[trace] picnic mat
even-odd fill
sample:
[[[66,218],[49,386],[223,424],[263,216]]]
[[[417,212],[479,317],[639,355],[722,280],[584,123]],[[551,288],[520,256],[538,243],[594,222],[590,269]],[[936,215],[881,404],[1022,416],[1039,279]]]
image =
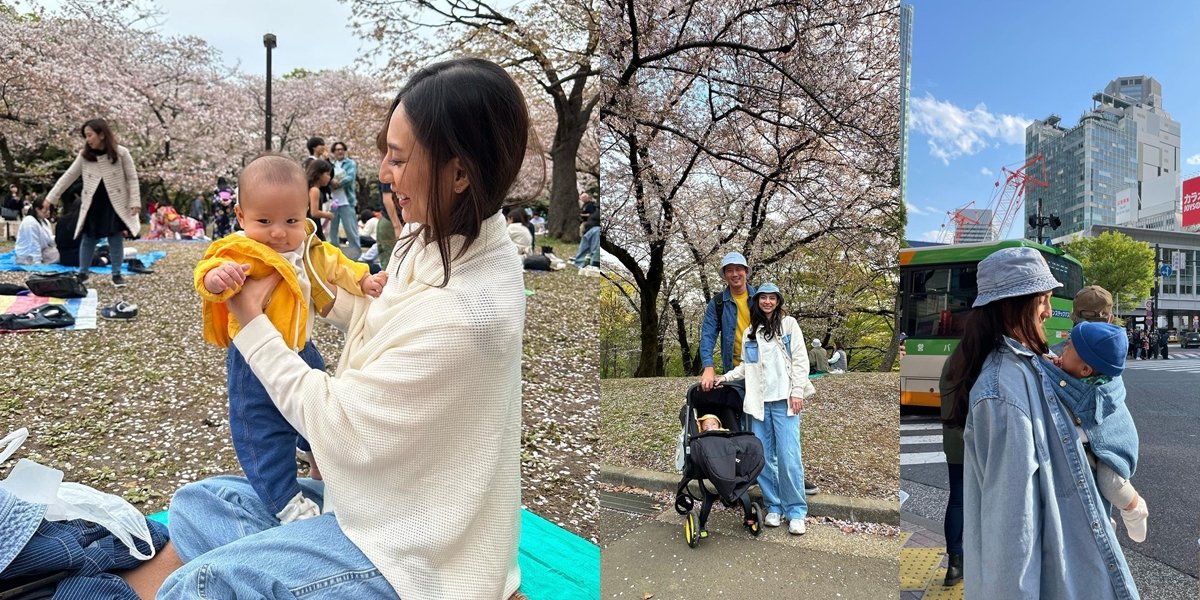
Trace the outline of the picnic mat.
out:
[[[23,313],[43,304],[51,304],[64,305],[67,311],[75,318],[74,326],[45,330],[20,330],[24,331],[52,331],[97,329],[97,293],[95,289],[88,289],[88,295],[83,298],[74,298],[68,299],[44,297],[33,295],[12,296],[0,295],[0,313],[9,313],[18,314]]]
[[[73,272],[78,271],[78,267],[67,266],[59,264],[37,265],[20,265],[15,263],[15,252],[0,253],[0,271],[50,272],[50,273]],[[137,258],[149,269],[155,262],[166,255],[165,250],[138,254]],[[92,267],[89,272],[101,274],[111,274],[111,266],[102,267]],[[127,264],[122,264],[122,273],[127,275],[131,274]]]
[[[600,550],[598,546],[566,530],[527,510],[521,510],[521,536],[518,559],[521,570],[521,580],[520,591],[531,600],[594,600],[599,598],[600,586]],[[147,517],[162,523],[167,524],[167,512],[163,511]]]

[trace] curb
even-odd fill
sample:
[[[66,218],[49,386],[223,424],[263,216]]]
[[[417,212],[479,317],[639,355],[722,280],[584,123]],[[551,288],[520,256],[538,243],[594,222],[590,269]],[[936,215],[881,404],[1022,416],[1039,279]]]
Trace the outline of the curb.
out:
[[[892,502],[875,499],[869,499],[823,494],[808,497],[809,515],[830,517],[841,520],[881,523],[900,527],[900,510],[898,501]],[[600,470],[600,480],[608,484],[642,488],[651,491],[677,492],[680,476],[638,468],[602,464]],[[761,491],[755,485],[750,492],[752,499],[761,500]]]

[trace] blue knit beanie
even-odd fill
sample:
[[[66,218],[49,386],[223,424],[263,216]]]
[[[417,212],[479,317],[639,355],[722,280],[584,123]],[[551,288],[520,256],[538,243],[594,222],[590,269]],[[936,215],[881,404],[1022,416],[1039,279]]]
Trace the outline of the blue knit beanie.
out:
[[[1128,341],[1124,331],[1120,327],[1107,323],[1081,322],[1071,330],[1070,339],[1072,346],[1083,361],[1097,372],[1113,377],[1120,376],[1124,369],[1128,346]]]

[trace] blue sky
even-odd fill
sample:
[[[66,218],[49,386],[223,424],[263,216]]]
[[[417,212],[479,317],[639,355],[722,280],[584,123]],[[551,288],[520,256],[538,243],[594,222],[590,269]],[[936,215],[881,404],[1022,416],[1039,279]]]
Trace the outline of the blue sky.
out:
[[[1024,162],[1024,125],[1056,112],[1068,128],[1076,124],[1081,114],[1092,107],[1091,96],[1116,77],[1148,74],[1163,84],[1163,106],[1181,125],[1183,177],[1200,173],[1200,36],[1200,3],[1182,1],[1123,6],[1114,2],[955,2],[947,0],[915,0],[914,6],[907,203],[909,207],[907,238],[930,240],[946,220],[946,212],[971,202],[986,207],[991,201],[1002,165],[1014,170]],[[1008,237],[1020,237],[1022,230],[1019,221],[1011,227]]]

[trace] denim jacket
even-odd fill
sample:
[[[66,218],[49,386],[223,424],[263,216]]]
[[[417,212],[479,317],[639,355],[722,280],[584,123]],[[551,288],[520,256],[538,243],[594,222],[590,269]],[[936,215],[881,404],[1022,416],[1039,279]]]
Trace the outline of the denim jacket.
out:
[[[1006,337],[1005,344],[989,355],[971,392],[964,436],[964,578],[966,599],[1134,600],[1140,598],[1102,502],[1076,430],[1065,408],[1057,401],[1052,382],[1032,351]]]
[[[1108,465],[1122,478],[1130,479],[1135,471],[1139,444],[1138,434],[1132,417],[1125,403],[1126,393],[1122,378],[1117,377],[1101,385],[1089,384],[1066,373],[1043,357],[1040,362],[1051,382],[1060,401],[1067,406],[1074,421],[1086,434],[1089,441],[1088,446],[1097,459]]]
[[[713,357],[717,335],[721,337],[721,354],[723,362],[722,372],[729,372],[733,367],[733,341],[744,333],[737,330],[737,306],[732,297],[730,290],[726,286],[721,294],[711,299],[707,305],[701,330],[700,345],[700,352],[703,368],[714,367]],[[717,302],[723,302],[720,327],[718,332],[717,314],[716,310]],[[747,285],[747,301],[754,297],[755,290],[753,286]]]

